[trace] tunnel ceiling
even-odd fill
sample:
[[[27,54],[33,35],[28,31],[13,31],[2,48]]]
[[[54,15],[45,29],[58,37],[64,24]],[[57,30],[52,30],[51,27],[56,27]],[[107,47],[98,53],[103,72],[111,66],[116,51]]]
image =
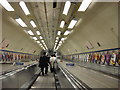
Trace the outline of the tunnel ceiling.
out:
[[[31,14],[25,15],[25,14],[19,4],[21,3],[17,2],[9,2],[12,7],[13,7],[15,11],[10,12],[6,11],[3,7],[3,12],[7,12],[8,15],[12,17],[15,22],[17,23],[18,27],[22,27],[14,20],[21,18],[27,26],[22,28],[27,34],[27,35],[37,43],[44,49],[53,49],[53,48],[57,50],[60,46],[60,51],[64,53],[64,54],[82,52],[95,50],[102,49],[113,48],[117,47],[118,43],[118,25],[118,17],[117,19],[118,13],[117,14],[118,10],[117,4],[115,1],[114,3],[108,2],[92,2],[84,12],[79,10],[80,7],[85,0],[81,1],[83,2],[68,2],[69,5],[70,3],[70,7],[67,14],[63,14],[64,8],[66,4],[66,2],[25,2],[26,5],[30,13]],[[69,26],[72,21],[76,22],[76,23],[71,29]],[[32,19],[35,23],[36,25],[35,29],[30,23]],[[66,22],[65,23],[62,28],[60,26],[62,21]],[[33,35],[29,35],[28,32],[30,29],[33,33]],[[87,45],[89,46],[91,43],[92,48],[88,49]],[[39,31],[40,35],[35,32]],[[99,47],[97,44],[98,42],[100,45]],[[109,21],[111,20],[112,22]],[[35,38],[32,37],[37,37]]]
[[[76,16],[78,8],[80,5],[80,3],[73,3],[71,2],[70,8],[67,15],[65,15],[62,13],[65,5],[65,2],[55,2],[57,3],[49,2],[25,2],[25,3],[27,7],[30,12],[30,14],[29,15],[25,15],[25,14],[20,6],[19,2],[9,2],[12,7],[13,7],[15,11],[13,12],[9,12],[10,16],[15,20],[16,19],[21,18],[27,26],[28,27],[23,27],[23,29],[25,32],[31,30],[34,34],[35,35],[31,35],[27,34],[32,38],[33,37],[37,37],[37,39],[36,41],[45,49],[55,49],[55,43],[57,44],[56,47],[61,39],[62,37],[65,40],[67,36],[68,35],[63,35],[66,30],[67,30],[71,31],[72,30],[67,28],[70,23],[71,20],[74,19],[78,20],[79,19],[79,15],[77,18]],[[35,22],[36,26],[34,29],[30,23],[31,19],[32,20]],[[63,28],[60,27],[61,21],[65,21],[65,24]],[[36,31],[39,31],[40,33],[40,35],[37,35]],[[61,32],[59,36],[58,34],[58,30],[59,31]],[[43,37],[41,40],[40,36]],[[4,9],[3,9],[3,10],[7,11]],[[19,24],[18,25],[21,27]],[[40,44],[39,42],[40,40]],[[63,44],[63,41],[62,42]]]

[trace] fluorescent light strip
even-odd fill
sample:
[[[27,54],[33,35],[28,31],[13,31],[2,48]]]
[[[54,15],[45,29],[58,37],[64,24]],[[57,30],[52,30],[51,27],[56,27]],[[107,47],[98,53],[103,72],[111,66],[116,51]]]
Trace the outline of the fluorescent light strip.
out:
[[[21,18],[17,18],[19,19],[14,19],[23,27],[27,27],[27,26],[23,21]]]
[[[41,42],[39,45],[42,46]]]
[[[83,1],[78,10],[78,11],[82,11],[82,12],[86,11],[86,10],[89,6],[92,1],[93,0],[83,0]]]
[[[70,1],[66,1],[63,12],[64,15],[67,15],[70,7],[71,3]]]
[[[63,43],[59,43],[58,46],[61,46],[62,44]]]
[[[44,45],[45,48],[48,48],[46,47],[48,46]]]
[[[57,34],[60,35],[61,34],[61,30],[60,32],[59,30]]]
[[[59,38],[60,37],[56,37],[57,41]]]
[[[54,47],[55,48],[57,44],[55,44]]]
[[[65,31],[64,35],[67,35],[71,32],[67,30],[68,31]]]
[[[44,42],[44,46],[47,47],[45,43]]]
[[[23,11],[24,11],[25,15],[29,15],[30,13],[24,1],[20,1],[19,4]]]
[[[61,21],[60,27],[63,28],[65,23],[65,21]]]
[[[43,49],[45,50],[44,46]]]
[[[32,20],[31,19],[30,23],[33,27],[34,29],[36,26],[36,25],[34,21]]]
[[[37,43],[40,43],[40,41],[37,41]]]
[[[54,44],[57,45],[57,43]]]
[[[55,48],[57,46],[54,46],[54,50]]]
[[[32,31],[30,30],[28,31],[27,31],[29,35],[34,35]]]
[[[61,41],[64,41],[65,39],[66,38],[61,38]]]
[[[75,25],[77,22],[77,20],[72,20],[69,25],[68,28],[72,29]]]
[[[41,42],[44,42],[44,40],[41,40]]]
[[[59,49],[59,45],[56,49],[57,51]]]
[[[57,42],[58,42],[58,40],[54,41]]]
[[[37,38],[35,37],[31,37],[35,40],[37,40]]]
[[[62,44],[62,41],[60,41],[59,44]]]
[[[46,44],[43,46],[47,47]]]
[[[54,51],[56,47],[57,46],[54,46]]]
[[[38,31],[36,31],[37,35],[40,35],[40,32]]]
[[[40,39],[43,39],[42,35],[41,37],[40,35]]]
[[[56,43],[54,46],[54,50],[56,47]]]
[[[7,11],[15,11],[12,6],[11,6],[7,0],[1,0],[0,3]]]

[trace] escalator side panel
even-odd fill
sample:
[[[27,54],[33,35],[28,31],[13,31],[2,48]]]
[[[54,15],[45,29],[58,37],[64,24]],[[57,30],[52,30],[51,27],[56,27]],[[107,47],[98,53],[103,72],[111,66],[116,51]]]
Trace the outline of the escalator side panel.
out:
[[[8,77],[2,80],[2,88],[19,88],[27,81],[31,79],[37,70],[38,68],[37,69],[36,65],[34,65],[32,66],[27,69],[25,69],[19,72],[14,74],[14,75]]]

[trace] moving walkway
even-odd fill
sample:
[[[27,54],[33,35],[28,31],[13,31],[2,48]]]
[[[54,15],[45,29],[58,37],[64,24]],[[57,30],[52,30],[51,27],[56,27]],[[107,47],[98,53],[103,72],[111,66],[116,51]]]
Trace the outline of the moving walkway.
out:
[[[103,88],[107,88],[107,87],[112,90],[117,90],[118,84],[118,79],[109,76],[99,72],[90,70],[82,67],[76,66],[78,65],[72,66],[66,66],[65,63],[66,65],[65,61],[63,62],[59,62],[56,66],[56,73],[52,73],[49,71],[48,75],[43,76],[39,74],[41,73],[40,68],[38,68],[38,64],[37,63],[35,64],[28,65],[18,69],[4,73],[5,74],[0,75],[0,81],[2,82],[2,86],[3,90],[7,88],[8,89],[13,88],[11,89],[17,88],[22,89],[24,88],[26,90],[43,89],[42,88],[58,90],[56,89],[64,89],[68,88],[74,90],[91,90],[95,88],[95,85],[97,88],[99,83],[99,87]],[[104,76],[104,77],[100,77],[100,76]],[[84,73],[84,77],[83,75]],[[104,80],[102,79],[104,78]],[[74,73],[75,72],[77,73]],[[86,77],[87,76],[89,77]],[[110,82],[107,82],[108,81]],[[93,83],[90,83],[91,82]],[[105,83],[106,82],[108,83]],[[111,83],[112,82],[114,83]]]
[[[59,65],[58,65],[56,69],[56,73],[49,73],[48,75],[44,76],[39,75],[35,82],[31,86],[30,90],[32,90],[42,88],[47,88],[55,90],[59,89],[63,89],[67,88],[68,90],[68,88],[74,90],[86,90],[91,89],[86,85],[85,84],[78,82],[80,81],[75,78],[77,77],[75,77],[68,71],[64,69]]]

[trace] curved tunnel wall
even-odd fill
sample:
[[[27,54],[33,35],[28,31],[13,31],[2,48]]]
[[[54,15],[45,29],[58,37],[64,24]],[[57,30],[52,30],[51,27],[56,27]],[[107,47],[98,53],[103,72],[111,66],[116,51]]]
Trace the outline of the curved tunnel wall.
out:
[[[79,13],[78,15],[81,15],[82,20],[78,26],[77,23],[75,29],[74,27],[74,32],[70,35],[69,35],[67,40],[65,41],[64,45],[61,46],[60,50],[63,55],[67,55],[70,54],[86,52],[93,51],[101,50],[105,49],[118,48],[118,3],[108,3],[102,2],[104,3],[92,3],[90,9],[83,13]],[[85,46],[91,43],[93,47],[94,48],[89,49]],[[99,42],[101,46],[99,47],[97,44],[97,42]]]
[[[2,16],[2,21],[1,19],[2,23],[2,40],[5,39],[5,42],[9,44],[10,45],[6,48],[4,49],[7,50],[13,51],[26,53],[33,54],[34,51],[36,51],[35,54],[39,54],[41,51],[42,50],[40,46],[35,42],[31,39],[30,38],[23,30],[25,30],[19,25],[18,25],[16,21],[9,16],[8,17],[8,12],[3,11]],[[4,44],[1,45],[4,46]]]

